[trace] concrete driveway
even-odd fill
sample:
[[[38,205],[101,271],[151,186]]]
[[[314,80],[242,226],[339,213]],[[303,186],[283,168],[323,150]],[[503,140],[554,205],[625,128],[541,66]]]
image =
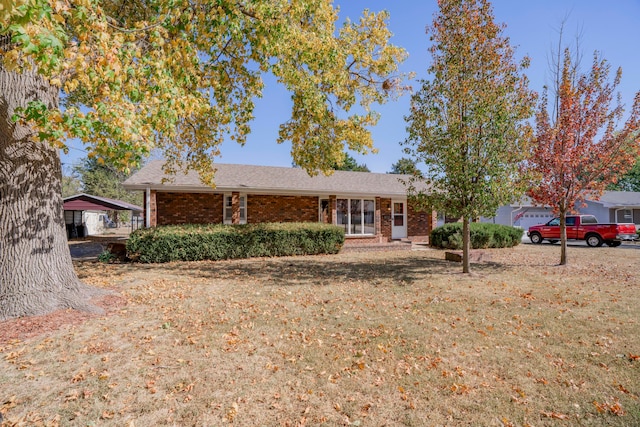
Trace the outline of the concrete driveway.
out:
[[[640,250],[640,242],[638,241],[632,242],[628,242],[624,241],[618,248],[623,249],[633,249]],[[588,247],[586,241],[580,240],[570,240],[567,242],[567,246],[572,247]],[[522,240],[522,244],[533,244],[529,238],[524,234]],[[546,240],[541,243],[541,245],[550,245],[550,243]],[[605,243],[602,247],[608,247]],[[554,244],[559,246],[559,243]]]

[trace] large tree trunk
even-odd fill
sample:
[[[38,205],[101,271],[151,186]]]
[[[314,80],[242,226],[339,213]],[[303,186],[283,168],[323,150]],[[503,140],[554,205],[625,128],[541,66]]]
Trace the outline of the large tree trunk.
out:
[[[468,217],[463,217],[463,256],[462,260],[463,264],[463,273],[470,273],[470,251],[471,247],[470,236],[470,221]]]
[[[0,65],[0,320],[23,316],[45,314],[59,309],[70,308],[94,311],[100,310],[88,302],[90,298],[102,292],[80,282],[75,273],[68,248],[63,214],[61,188],[61,168],[58,150],[46,144],[30,141],[33,129],[12,122],[11,118],[16,108],[26,106],[29,101],[41,100],[51,108],[58,108],[58,90],[34,72],[14,73],[5,71]]]

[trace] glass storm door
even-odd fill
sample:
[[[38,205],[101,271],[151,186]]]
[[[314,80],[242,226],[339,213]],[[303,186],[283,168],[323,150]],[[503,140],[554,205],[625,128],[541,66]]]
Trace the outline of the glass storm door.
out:
[[[407,227],[406,202],[402,201],[392,200],[392,238],[396,239],[407,238]]]

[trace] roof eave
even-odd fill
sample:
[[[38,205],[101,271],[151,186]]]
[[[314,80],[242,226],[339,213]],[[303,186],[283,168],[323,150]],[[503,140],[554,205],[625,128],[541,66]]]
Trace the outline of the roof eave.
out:
[[[144,191],[148,189],[156,191],[169,192],[210,193],[229,193],[234,192],[264,195],[284,195],[307,196],[330,196],[334,195],[344,197],[371,197],[394,198],[407,198],[406,192],[389,193],[369,192],[345,191],[300,189],[264,188],[240,187],[218,187],[214,188],[202,186],[182,185],[142,184],[126,184],[123,188],[133,191]]]

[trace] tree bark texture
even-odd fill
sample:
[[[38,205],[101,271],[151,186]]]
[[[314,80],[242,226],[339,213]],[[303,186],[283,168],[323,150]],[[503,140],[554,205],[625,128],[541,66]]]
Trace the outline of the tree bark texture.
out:
[[[16,317],[45,314],[60,309],[70,308],[94,311],[100,310],[89,303],[90,298],[104,292],[81,283],[75,273],[67,243],[62,200],[61,166],[58,149],[31,139],[33,129],[13,122],[11,118],[17,107],[25,107],[30,100],[41,100],[51,108],[58,108],[58,90],[35,72],[14,73],[5,71],[0,65],[0,321]]]
[[[463,266],[463,273],[470,273],[470,251],[471,247],[470,236],[470,221],[468,217],[463,217],[463,260],[462,258]]]

